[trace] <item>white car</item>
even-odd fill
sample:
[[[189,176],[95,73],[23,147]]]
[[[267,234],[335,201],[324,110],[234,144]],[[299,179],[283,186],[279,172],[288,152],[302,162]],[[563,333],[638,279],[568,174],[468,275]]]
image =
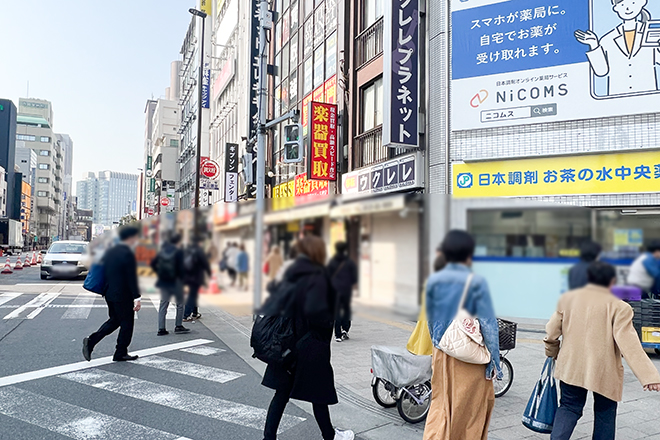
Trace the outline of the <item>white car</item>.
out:
[[[66,240],[55,242],[51,245],[43,259],[41,267],[41,280],[48,279],[49,276],[55,278],[74,278],[87,275],[91,260],[88,249],[90,243],[83,241],[75,241]]]

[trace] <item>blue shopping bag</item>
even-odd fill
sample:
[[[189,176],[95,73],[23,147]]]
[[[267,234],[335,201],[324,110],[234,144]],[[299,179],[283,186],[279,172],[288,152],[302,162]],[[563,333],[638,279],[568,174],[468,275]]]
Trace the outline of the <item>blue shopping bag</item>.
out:
[[[553,376],[555,365],[555,360],[549,357],[546,360],[540,377],[529,400],[522,417],[522,422],[524,426],[535,432],[548,434],[552,432],[555,417],[558,407],[558,396],[556,380]]]
[[[104,268],[103,264],[93,263],[91,267],[85,280],[83,286],[83,288],[94,293],[102,295],[104,294],[105,282],[105,277]]]

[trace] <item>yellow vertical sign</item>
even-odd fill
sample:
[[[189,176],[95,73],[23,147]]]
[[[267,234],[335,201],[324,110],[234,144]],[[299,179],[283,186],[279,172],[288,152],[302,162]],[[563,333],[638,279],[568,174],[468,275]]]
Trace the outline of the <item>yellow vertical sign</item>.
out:
[[[212,13],[212,0],[200,0],[200,10],[204,12],[209,15],[213,14]]]

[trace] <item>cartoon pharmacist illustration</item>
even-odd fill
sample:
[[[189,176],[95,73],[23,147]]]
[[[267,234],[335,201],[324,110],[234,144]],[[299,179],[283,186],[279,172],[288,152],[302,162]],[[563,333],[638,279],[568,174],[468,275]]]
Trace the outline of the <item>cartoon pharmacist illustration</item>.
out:
[[[660,21],[656,20],[651,21],[651,16],[646,7],[649,0],[612,0],[613,10],[621,19],[623,23],[599,39],[592,30],[577,30],[574,35],[579,42],[587,45],[591,48],[586,54],[596,76],[601,77],[608,77],[608,96],[645,92],[655,92],[660,89],[656,74],[656,65],[660,63]]]

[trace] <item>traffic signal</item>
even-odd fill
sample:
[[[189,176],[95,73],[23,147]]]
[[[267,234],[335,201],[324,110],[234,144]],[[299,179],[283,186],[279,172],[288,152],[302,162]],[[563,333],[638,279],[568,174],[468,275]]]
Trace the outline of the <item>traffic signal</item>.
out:
[[[256,185],[252,184],[248,184],[245,188],[246,194],[246,199],[256,199]]]
[[[303,151],[302,124],[298,123],[284,126],[284,152],[283,163],[300,163],[303,159]]]
[[[248,152],[241,156],[241,161],[242,169],[241,173],[243,180],[246,185],[254,183],[253,157],[253,153]]]

